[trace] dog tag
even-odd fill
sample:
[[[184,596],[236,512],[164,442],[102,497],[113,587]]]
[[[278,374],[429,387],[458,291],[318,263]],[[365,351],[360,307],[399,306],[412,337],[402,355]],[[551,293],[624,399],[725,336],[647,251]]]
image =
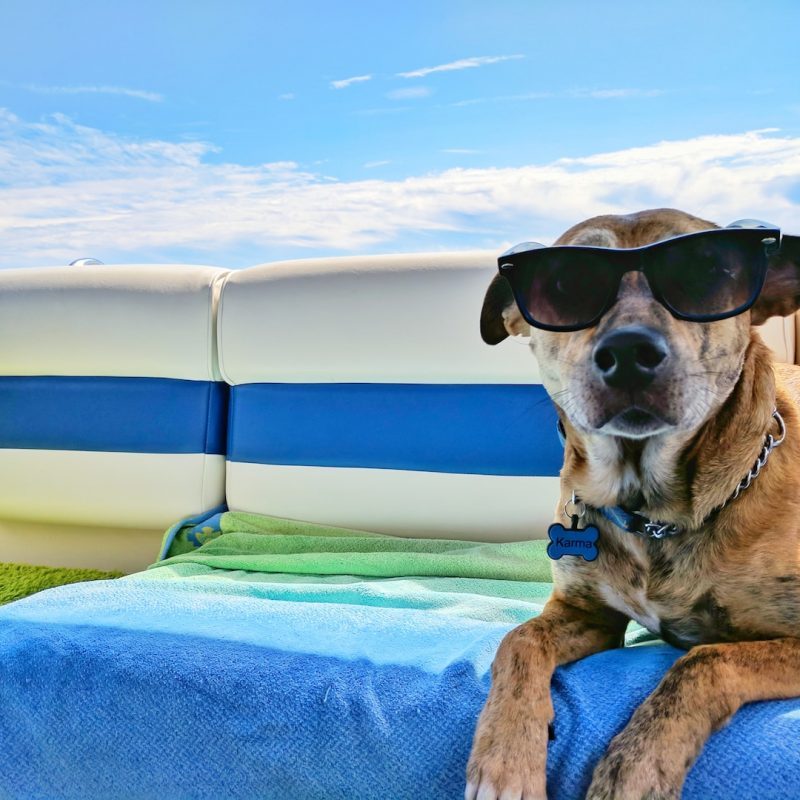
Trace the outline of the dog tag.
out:
[[[568,529],[558,523],[552,524],[548,530],[550,542],[547,547],[547,554],[551,560],[558,560],[565,555],[582,557],[587,562],[593,561],[598,557],[597,540],[600,533],[595,526],[589,525],[583,529],[578,529],[578,515],[572,515],[572,527]]]

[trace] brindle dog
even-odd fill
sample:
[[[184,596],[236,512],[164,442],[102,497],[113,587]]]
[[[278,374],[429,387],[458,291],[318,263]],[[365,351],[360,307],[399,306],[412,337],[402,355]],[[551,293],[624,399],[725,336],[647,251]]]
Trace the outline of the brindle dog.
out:
[[[595,327],[571,333],[534,330],[522,319],[504,277],[496,276],[486,294],[481,319],[482,337],[492,345],[512,334],[531,334],[531,345],[567,436],[558,513],[574,491],[590,508],[580,527],[587,522],[600,528],[601,552],[594,563],[571,557],[553,562],[554,590],[541,615],[517,627],[504,638],[493,662],[491,691],[479,719],[467,772],[466,800],[539,800],[546,797],[546,749],[552,713],[550,679],[555,667],[620,645],[630,617],[673,644],[687,650],[612,742],[594,772],[589,799],[679,798],[686,775],[708,738],[746,702],[800,696],[800,368],[775,364],[754,327],[773,315],[788,315],[800,307],[800,237],[784,236],[780,254],[771,257],[766,284],[751,311],[711,324],[677,320],[653,298],[643,273],[629,272],[623,276],[617,302]],[[609,331],[642,322],[664,335],[669,354],[646,389],[629,392],[606,386],[591,361],[596,343]],[[556,243],[630,248],[718,226],[677,210],[658,209],[625,216],[599,216],[570,228]],[[658,540],[636,537],[609,522],[591,509],[619,505],[688,529],[679,535]],[[778,436],[774,407],[785,419],[786,436],[752,486],[710,518],[752,467],[769,433]],[[607,422],[633,403],[670,422],[649,436],[635,430],[635,422]]]

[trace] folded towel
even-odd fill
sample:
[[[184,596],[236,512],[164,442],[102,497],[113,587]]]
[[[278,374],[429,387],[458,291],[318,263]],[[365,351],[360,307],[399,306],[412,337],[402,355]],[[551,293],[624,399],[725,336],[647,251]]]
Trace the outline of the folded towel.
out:
[[[373,536],[321,535],[312,542],[292,542],[292,533],[275,533],[275,523],[223,515],[216,530],[229,529],[194,552],[170,559],[141,574],[114,581],[61,587],[0,608],[0,798],[289,798],[299,800],[459,798],[476,718],[488,692],[491,660],[501,637],[518,623],[540,612],[549,583],[496,577],[518,570],[541,577],[547,568],[541,543],[523,543],[519,557],[537,563],[513,566],[506,545],[447,544],[438,551],[430,542],[403,538],[376,550]],[[550,800],[576,800],[584,795],[596,760],[680,652],[661,643],[606,652],[557,670],[553,680],[556,737],[548,749],[548,789]],[[794,798],[800,781],[800,700],[750,704],[710,741],[687,780],[684,798]],[[400,556],[430,572],[425,576],[379,577],[395,569]],[[333,574],[346,540],[363,542],[346,557],[350,574]]]
[[[550,566],[545,551],[547,542],[541,540],[494,544],[440,539],[409,539],[240,512],[229,512],[184,527],[168,547],[168,552],[182,552],[156,564],[150,569],[185,563],[200,564],[217,569],[312,574],[346,574],[377,577],[428,576],[493,579],[549,583],[551,579]]]

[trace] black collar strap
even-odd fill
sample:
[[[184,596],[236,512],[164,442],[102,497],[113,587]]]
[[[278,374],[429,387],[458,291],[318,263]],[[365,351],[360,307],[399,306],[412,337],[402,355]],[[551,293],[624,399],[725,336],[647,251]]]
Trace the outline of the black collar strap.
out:
[[[660,539],[682,533],[684,530],[675,524],[653,521],[641,514],[629,511],[620,506],[593,509],[619,528],[641,537]],[[783,442],[786,430],[784,421],[776,408],[772,414],[779,426],[779,438],[775,439],[770,433],[766,435],[764,445],[753,467],[737,486],[731,496],[709,514],[704,521],[709,519],[731,501],[737,498],[742,491],[750,486],[751,482],[760,473],[773,449]],[[557,430],[562,446],[566,446],[566,432],[560,419],[557,422]]]

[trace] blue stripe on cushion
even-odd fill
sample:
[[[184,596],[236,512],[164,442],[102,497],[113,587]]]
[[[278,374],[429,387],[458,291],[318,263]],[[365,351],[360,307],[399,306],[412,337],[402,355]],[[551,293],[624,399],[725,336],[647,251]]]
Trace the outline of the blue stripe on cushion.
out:
[[[232,388],[228,458],[232,461],[266,464],[376,468],[458,473],[536,476],[557,476],[564,456],[557,436],[555,411],[542,385],[470,384],[447,385],[429,384],[280,384],[242,384]]]
[[[30,377],[0,377],[0,448],[156,453],[225,453],[228,385],[218,382],[136,377],[74,377],[34,376]]]

